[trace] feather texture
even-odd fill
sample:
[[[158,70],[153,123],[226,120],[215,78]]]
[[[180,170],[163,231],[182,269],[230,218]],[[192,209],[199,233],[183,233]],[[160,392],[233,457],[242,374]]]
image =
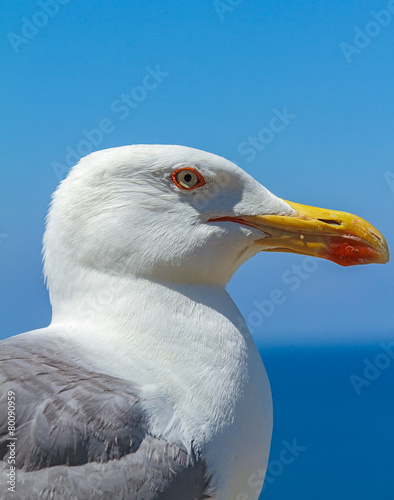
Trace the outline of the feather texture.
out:
[[[7,451],[7,392],[11,390],[16,393],[17,437],[16,448],[17,494],[10,493],[8,498],[35,499],[113,499],[200,499],[207,498],[208,481],[205,464],[193,449],[187,450],[152,436],[149,431],[149,424],[141,408],[138,388],[123,380],[84,369],[67,355],[67,345],[54,341],[49,347],[41,342],[34,342],[28,338],[19,337],[1,342],[0,371],[2,394],[0,405],[0,456],[6,469]],[[0,497],[8,499],[3,487]]]

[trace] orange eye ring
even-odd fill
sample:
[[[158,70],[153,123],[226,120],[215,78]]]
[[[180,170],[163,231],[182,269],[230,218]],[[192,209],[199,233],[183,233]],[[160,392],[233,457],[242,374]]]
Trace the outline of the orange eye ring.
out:
[[[181,189],[190,191],[202,186],[205,184],[205,180],[203,176],[199,172],[193,168],[189,167],[185,167],[175,171],[170,175],[175,185]]]

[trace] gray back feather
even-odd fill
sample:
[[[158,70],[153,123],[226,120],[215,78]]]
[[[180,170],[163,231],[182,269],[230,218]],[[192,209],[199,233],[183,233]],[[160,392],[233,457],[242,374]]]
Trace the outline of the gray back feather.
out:
[[[138,387],[125,381],[82,367],[68,355],[68,346],[60,341],[52,341],[50,347],[38,338],[21,336],[0,342],[0,458],[3,462],[0,472],[4,485],[8,466],[7,393],[10,389],[16,393],[16,468],[16,493],[6,494],[4,486],[0,491],[0,499],[84,499],[189,500],[208,498],[208,482],[205,464],[193,450],[187,450],[152,435],[149,431],[149,420],[142,410]]]

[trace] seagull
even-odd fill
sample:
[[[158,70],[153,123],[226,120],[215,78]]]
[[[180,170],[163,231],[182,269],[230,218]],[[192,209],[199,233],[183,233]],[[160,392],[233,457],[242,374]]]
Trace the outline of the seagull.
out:
[[[234,273],[247,260],[261,251],[287,252],[324,258],[345,266],[389,261],[386,239],[368,222],[351,214],[301,205],[278,198],[235,164],[219,156],[188,147],[168,145],[134,145],[93,152],[75,165],[52,196],[43,243],[44,271],[53,312],[49,327],[28,332],[1,341],[0,364],[1,393],[0,444],[2,488],[1,498],[23,499],[244,500],[258,499],[268,462],[273,419],[270,387],[265,368],[245,322],[225,288]]]

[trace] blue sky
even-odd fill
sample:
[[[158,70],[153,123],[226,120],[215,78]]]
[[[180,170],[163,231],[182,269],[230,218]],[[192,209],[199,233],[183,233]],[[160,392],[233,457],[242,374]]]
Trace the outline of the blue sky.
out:
[[[381,14],[377,24],[376,13],[393,5],[386,1],[332,1],[254,0],[215,2],[153,1],[83,2],[79,1],[2,2],[0,45],[3,76],[0,82],[3,118],[0,124],[2,141],[0,247],[1,282],[0,287],[0,337],[4,337],[48,325],[51,311],[43,282],[40,251],[45,216],[51,195],[71,160],[72,152],[138,143],[167,143],[187,145],[219,154],[239,164],[278,196],[297,202],[352,212],[372,222],[393,243],[394,182],[387,181],[394,172],[393,118],[394,114],[392,53],[394,40],[394,16]],[[320,260],[314,265],[301,256],[280,254],[258,254],[237,273],[228,289],[248,321],[258,344],[373,342],[390,336],[393,330],[392,291],[394,265],[345,268]],[[269,132],[271,120],[278,112],[288,116],[281,131]],[[287,299],[272,309],[266,302],[277,288]],[[265,317],[261,312],[262,303],[267,305]]]

